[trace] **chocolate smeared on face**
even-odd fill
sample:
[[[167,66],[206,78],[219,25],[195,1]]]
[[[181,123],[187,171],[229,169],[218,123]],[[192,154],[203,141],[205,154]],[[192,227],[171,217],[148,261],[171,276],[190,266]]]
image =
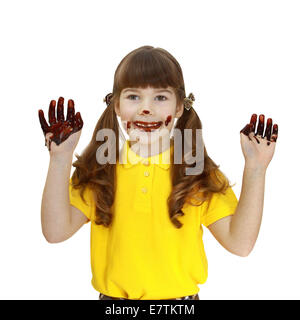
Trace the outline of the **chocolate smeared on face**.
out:
[[[166,125],[167,127],[170,122],[172,118],[172,117],[170,114],[165,121],[165,127]]]
[[[154,122],[135,121],[134,121],[133,123],[135,127],[139,129],[147,132],[151,132],[160,128],[163,122],[162,121]]]

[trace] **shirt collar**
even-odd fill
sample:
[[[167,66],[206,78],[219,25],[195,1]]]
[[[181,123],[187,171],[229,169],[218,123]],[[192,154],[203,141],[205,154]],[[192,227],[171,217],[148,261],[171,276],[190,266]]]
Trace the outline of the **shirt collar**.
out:
[[[173,148],[173,146],[172,146],[163,152],[153,156],[147,157],[149,158],[144,158],[135,153],[130,147],[130,143],[129,140],[126,140],[122,149],[122,164],[124,168],[129,168],[139,163],[146,164],[144,163],[154,164],[158,165],[161,168],[166,170],[169,169],[170,165],[171,157],[171,152]]]

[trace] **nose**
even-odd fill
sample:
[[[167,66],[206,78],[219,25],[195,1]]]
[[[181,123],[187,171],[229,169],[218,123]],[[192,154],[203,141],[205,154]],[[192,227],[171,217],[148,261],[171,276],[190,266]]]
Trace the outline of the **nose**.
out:
[[[147,115],[152,114],[151,110],[148,108],[143,107],[143,109],[142,107],[139,113],[141,115]]]
[[[153,115],[152,101],[151,97],[146,97],[142,99],[140,105],[138,107],[138,114],[143,116],[144,115]]]

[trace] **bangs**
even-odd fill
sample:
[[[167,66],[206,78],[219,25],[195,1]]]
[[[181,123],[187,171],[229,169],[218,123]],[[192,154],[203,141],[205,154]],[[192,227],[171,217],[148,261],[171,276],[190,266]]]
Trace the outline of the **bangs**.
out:
[[[183,79],[181,69],[177,61],[166,51],[164,49],[145,46],[135,50],[127,55],[121,62],[115,73],[114,86],[114,91],[120,93],[125,88],[132,87],[141,88],[145,88],[149,86],[155,88],[167,88],[169,85],[175,89],[184,89]]]

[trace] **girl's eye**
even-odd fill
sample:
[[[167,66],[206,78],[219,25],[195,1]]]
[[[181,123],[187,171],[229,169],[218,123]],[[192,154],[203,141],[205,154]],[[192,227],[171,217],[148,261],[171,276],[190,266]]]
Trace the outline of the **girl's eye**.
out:
[[[127,98],[130,100],[134,100],[136,99],[131,99],[131,97],[138,97],[135,95],[129,95]]]
[[[164,98],[166,98],[161,101],[164,101],[168,99],[164,96],[162,95],[160,95],[156,97]],[[161,100],[161,99],[160,98],[160,100]]]

